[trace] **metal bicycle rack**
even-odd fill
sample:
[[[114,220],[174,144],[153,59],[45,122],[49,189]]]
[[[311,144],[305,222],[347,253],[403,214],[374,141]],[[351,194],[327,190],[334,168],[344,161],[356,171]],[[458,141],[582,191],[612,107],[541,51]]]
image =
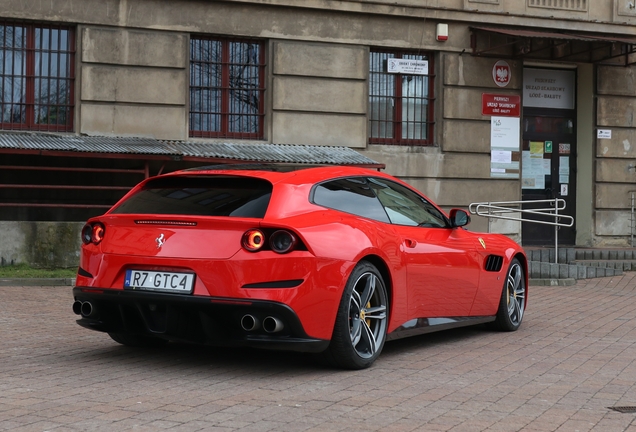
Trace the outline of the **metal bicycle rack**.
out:
[[[566,203],[564,199],[556,198],[555,199],[543,200],[513,201],[472,203],[469,206],[470,214],[491,218],[503,219],[524,222],[535,223],[555,226],[555,263],[558,263],[558,231],[559,227],[572,227],[575,219],[571,216],[558,213],[566,208]],[[552,218],[552,220],[541,220],[529,219],[522,217],[525,215],[535,215],[548,218]],[[523,209],[522,206],[528,204],[543,204],[547,206],[531,209]],[[520,215],[518,216],[507,216],[512,213]]]

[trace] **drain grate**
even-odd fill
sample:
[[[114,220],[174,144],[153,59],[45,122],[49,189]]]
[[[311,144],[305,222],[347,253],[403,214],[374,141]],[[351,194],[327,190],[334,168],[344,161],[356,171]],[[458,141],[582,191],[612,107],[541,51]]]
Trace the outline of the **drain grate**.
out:
[[[609,407],[607,408],[621,413],[636,413],[636,406],[616,406],[614,407]]]

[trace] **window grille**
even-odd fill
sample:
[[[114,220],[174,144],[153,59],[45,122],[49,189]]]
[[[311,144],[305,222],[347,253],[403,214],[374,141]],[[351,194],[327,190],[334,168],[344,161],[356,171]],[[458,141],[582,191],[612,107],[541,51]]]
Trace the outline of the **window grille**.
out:
[[[369,95],[370,143],[401,145],[433,145],[434,108],[433,87],[434,81],[432,56],[428,54],[419,54],[384,52],[370,52],[370,80]],[[417,74],[387,73],[387,61],[392,58],[428,61],[428,74],[424,75]]]
[[[0,129],[51,131],[73,131],[74,99],[74,69],[75,43],[73,30],[66,27],[0,23],[0,91],[2,95],[0,102],[0,110],[2,117],[0,124]]]
[[[247,139],[263,139],[264,100],[264,77],[265,57],[263,43],[255,40],[235,40],[192,37],[190,43],[190,137],[223,137]]]
[[[588,11],[588,4],[587,0],[528,0],[528,6],[531,7],[551,9],[558,9],[578,11]]]

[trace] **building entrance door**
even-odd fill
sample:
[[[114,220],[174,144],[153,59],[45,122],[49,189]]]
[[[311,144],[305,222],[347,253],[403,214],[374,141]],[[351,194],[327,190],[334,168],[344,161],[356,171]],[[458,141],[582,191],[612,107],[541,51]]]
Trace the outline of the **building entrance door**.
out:
[[[576,114],[575,110],[559,110],[540,108],[525,108],[523,117],[522,188],[522,197],[523,201],[563,198],[567,208],[558,212],[574,217],[576,206],[576,145],[575,124]],[[555,245],[555,228],[551,225],[522,222],[522,245]],[[558,233],[559,244],[574,245],[576,240],[576,231],[574,226],[569,228],[560,227]],[[524,203],[523,208],[528,209],[550,206],[546,203],[540,204]],[[538,220],[554,220],[538,216],[525,214],[523,218]]]
[[[558,212],[574,217],[576,209],[575,199],[576,195],[576,71],[572,69],[553,69],[524,67],[523,74],[522,163],[522,200],[527,201],[560,198],[565,199],[566,207]],[[523,221],[522,226],[522,245],[555,245],[555,226]],[[558,228],[558,244],[574,245],[576,241],[575,225],[569,228]],[[548,203],[538,204],[524,203],[523,209],[542,208],[550,208]],[[524,218],[553,222],[553,218],[524,214]]]

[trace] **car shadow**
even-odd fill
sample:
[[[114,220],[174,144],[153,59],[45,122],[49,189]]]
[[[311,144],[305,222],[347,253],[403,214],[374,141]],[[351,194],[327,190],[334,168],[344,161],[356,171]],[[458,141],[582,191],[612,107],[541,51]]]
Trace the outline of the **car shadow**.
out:
[[[321,366],[320,362],[313,354],[283,351],[263,350],[239,347],[220,347],[176,342],[172,342],[160,347],[129,347],[114,343],[89,351],[83,354],[90,356],[92,361],[106,360],[110,361],[116,358],[118,362],[127,366],[139,364],[141,358],[147,358],[144,368],[155,368],[182,370],[237,370],[241,369],[253,372],[257,371],[274,373],[286,371],[295,372],[314,369]]]
[[[187,369],[192,372],[237,371],[264,376],[275,374],[280,374],[289,376],[301,373],[343,371],[324,362],[320,356],[315,354],[284,351],[262,350],[253,348],[233,347],[221,347],[175,342],[156,348],[147,348],[129,347],[107,342],[107,345],[75,354],[80,357],[88,357],[91,362],[104,362],[119,364],[124,368],[141,366],[145,369],[180,370]],[[441,345],[448,345],[477,337],[483,337],[488,331],[485,326],[474,326],[426,334],[387,342],[377,364],[398,358],[405,354],[420,353],[426,356],[426,351]]]
[[[449,329],[441,331],[389,341],[385,344],[382,355],[387,356],[394,354],[397,355],[415,350],[420,350],[424,351],[427,349],[446,344],[450,344],[473,338],[482,336],[490,332],[486,325],[476,325],[453,329]]]

